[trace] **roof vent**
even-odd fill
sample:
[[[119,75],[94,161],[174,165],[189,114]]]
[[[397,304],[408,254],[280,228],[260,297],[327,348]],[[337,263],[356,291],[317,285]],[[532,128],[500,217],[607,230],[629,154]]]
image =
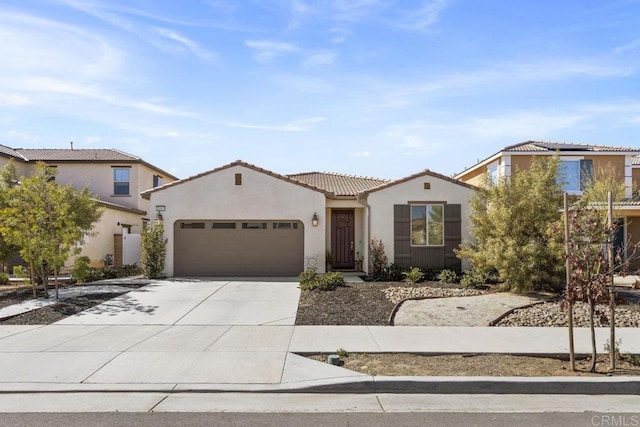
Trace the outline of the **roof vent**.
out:
[[[70,149],[73,150],[74,149],[74,145],[72,144],[74,144],[72,140],[70,143]]]

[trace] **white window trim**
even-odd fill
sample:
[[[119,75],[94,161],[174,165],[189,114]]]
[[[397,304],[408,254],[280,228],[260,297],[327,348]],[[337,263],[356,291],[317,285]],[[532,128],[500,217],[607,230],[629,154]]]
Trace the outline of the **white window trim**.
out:
[[[558,158],[561,162],[564,161],[575,161],[579,162],[583,160],[584,160],[584,156],[559,156]],[[574,195],[579,196],[583,195],[584,191],[582,190],[564,190],[563,188],[563,191],[570,195]]]

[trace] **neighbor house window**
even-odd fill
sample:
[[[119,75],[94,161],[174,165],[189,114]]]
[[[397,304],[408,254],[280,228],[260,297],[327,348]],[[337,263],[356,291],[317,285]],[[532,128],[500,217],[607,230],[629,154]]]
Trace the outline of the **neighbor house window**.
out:
[[[153,188],[158,187],[163,185],[163,181],[162,177],[158,175],[154,175],[153,178]]]
[[[442,246],[444,243],[444,205],[435,205],[428,204],[424,205],[411,205],[411,244],[414,246]]]
[[[587,187],[592,176],[593,166],[593,161],[589,159],[585,160],[561,160],[559,171],[559,179],[563,184],[564,190],[568,192],[582,192]]]
[[[498,183],[498,163],[496,162],[487,167],[488,179],[489,184],[492,185],[497,185]]]
[[[114,195],[130,195],[130,168],[113,168],[114,184]]]

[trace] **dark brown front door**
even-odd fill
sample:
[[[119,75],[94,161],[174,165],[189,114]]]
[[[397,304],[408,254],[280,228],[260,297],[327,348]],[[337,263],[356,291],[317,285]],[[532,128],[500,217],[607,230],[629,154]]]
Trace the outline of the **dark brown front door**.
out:
[[[333,263],[333,268],[342,269],[351,269],[355,268],[354,257],[354,240],[355,236],[354,217],[354,210],[332,210],[332,234],[331,239]]]

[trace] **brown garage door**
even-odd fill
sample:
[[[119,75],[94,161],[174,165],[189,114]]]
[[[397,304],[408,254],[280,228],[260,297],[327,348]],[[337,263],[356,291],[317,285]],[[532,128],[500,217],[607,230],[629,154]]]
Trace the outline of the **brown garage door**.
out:
[[[244,221],[204,220],[179,220],[174,225],[174,275],[183,277],[204,276],[296,276],[304,269],[304,235],[303,224],[298,221],[248,220]]]

